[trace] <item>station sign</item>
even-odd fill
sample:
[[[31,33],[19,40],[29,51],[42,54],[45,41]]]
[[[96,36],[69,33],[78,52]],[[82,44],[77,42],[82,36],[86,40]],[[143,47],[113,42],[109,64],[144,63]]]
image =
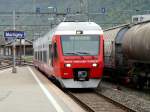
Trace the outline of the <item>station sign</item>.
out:
[[[15,38],[16,39],[24,39],[25,37],[25,32],[23,31],[4,31],[4,34],[5,40],[11,40]]]

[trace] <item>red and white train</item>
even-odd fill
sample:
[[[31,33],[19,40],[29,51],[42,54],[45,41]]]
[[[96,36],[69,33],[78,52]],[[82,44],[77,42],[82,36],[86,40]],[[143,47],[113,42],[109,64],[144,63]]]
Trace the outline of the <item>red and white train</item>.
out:
[[[55,77],[60,83],[62,87],[67,88],[97,88],[98,85],[101,79],[103,73],[104,63],[104,47],[103,32],[100,26],[93,22],[62,22],[56,27],[50,31],[43,37],[39,38],[33,42],[34,52],[34,65],[40,69],[42,71],[49,77]]]

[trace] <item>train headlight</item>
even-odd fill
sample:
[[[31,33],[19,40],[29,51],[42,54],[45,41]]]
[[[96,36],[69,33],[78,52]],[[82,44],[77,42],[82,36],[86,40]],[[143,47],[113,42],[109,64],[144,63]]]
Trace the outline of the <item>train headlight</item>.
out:
[[[99,65],[95,63],[92,64],[93,67],[97,67]]]
[[[65,64],[65,67],[71,67],[71,64]]]

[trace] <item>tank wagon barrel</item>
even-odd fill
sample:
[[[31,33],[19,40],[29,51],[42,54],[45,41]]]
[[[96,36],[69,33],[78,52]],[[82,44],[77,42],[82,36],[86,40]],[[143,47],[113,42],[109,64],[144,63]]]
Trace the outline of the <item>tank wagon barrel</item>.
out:
[[[143,62],[150,62],[150,21],[149,23],[145,23],[136,25],[132,27],[128,30],[124,36],[122,45],[123,47],[123,51],[124,53],[128,58],[129,59],[137,61],[136,60]]]
[[[122,60],[123,56],[122,51],[122,43],[123,37],[125,33],[128,29],[128,24],[124,25],[123,25],[111,28],[104,30],[104,53],[105,67],[114,68],[119,65],[122,65],[123,61]]]

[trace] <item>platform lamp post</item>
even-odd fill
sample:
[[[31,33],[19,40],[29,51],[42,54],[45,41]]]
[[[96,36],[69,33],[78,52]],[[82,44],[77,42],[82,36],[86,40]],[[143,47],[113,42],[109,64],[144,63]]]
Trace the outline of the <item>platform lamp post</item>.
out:
[[[22,40],[23,47],[24,51],[23,49],[24,53],[24,58],[26,54],[25,47],[25,40],[26,39]]]
[[[16,65],[16,46],[15,45],[16,37],[14,37],[13,40],[13,64],[12,73],[16,73],[17,72]],[[15,18],[15,10],[13,10],[13,30],[15,31],[16,30],[16,26],[14,25],[16,24],[15,21],[16,23]]]

